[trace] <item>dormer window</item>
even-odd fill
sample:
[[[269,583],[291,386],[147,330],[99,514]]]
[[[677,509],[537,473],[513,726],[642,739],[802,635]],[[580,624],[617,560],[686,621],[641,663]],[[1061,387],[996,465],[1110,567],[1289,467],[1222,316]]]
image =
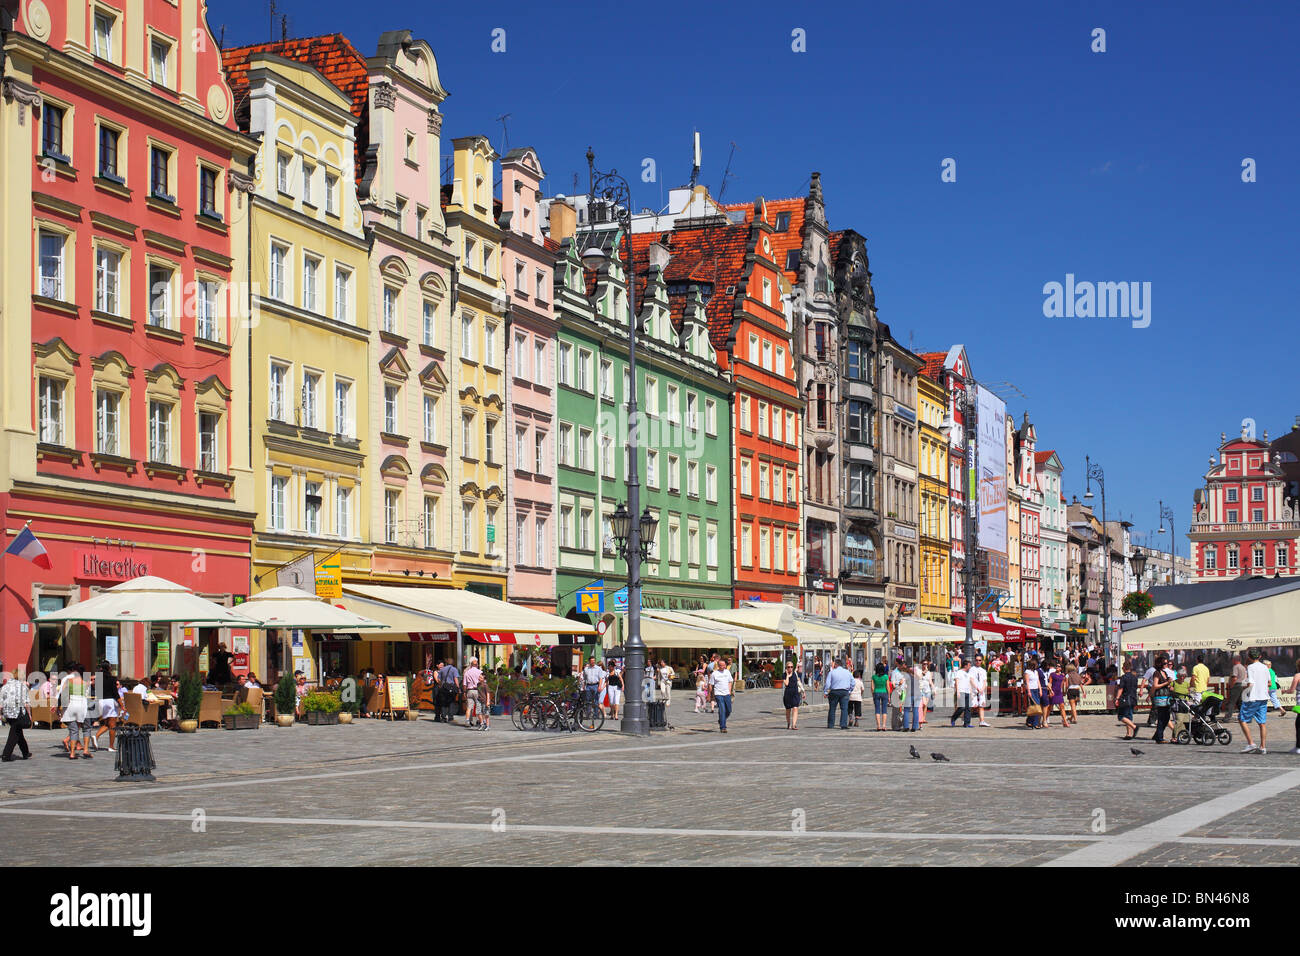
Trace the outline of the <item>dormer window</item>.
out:
[[[788,212],[780,212],[776,214],[775,227],[775,232],[785,232],[789,229],[791,214]]]

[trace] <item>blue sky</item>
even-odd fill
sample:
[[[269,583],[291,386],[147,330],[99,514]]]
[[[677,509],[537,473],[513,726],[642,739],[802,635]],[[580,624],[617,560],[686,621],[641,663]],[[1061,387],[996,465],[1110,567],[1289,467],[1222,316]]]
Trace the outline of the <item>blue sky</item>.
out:
[[[1300,414],[1294,305],[1300,143],[1295,116],[1300,6],[1284,3],[934,3],[843,4],[725,3],[435,5],[393,0],[356,17],[357,4],[334,0],[278,0],[294,37],[342,31],[367,55],[384,29],[409,28],[434,46],[447,99],[444,137],[484,133],[499,147],[506,112],[510,146],[535,146],[549,174],[546,193],[586,190],[585,149],[634,179],[636,206],[662,207],[669,188],[689,178],[691,131],[703,134],[703,181],[717,193],[732,141],[736,142],[726,200],[803,195],[810,170],[820,170],[832,228],[853,227],[867,236],[880,316],[903,342],[925,351],[964,342],[979,380],[1013,383],[1028,399],[1003,388],[1013,415],[1029,410],[1044,448],[1056,448],[1066,466],[1066,494],[1082,496],[1085,453],[1105,467],[1109,515],[1130,518],[1139,532],[1158,528],[1158,498],[1175,507],[1183,555],[1191,501],[1221,432],[1236,433],[1247,416],[1276,436]],[[1069,273],[1078,281],[1151,282],[1151,325],[1136,330],[1127,319],[1043,317],[1043,286]],[[230,45],[268,39],[267,0],[209,0],[209,21]],[[645,157],[657,161],[657,183],[638,181]],[[939,179],[944,158],[956,159],[956,183]],[[1092,53],[1092,30],[1105,29],[1106,53]],[[1257,182],[1242,183],[1242,160],[1257,163]],[[490,50],[495,28],[505,29],[505,53]],[[796,28],[806,35],[806,53],[791,50]]]

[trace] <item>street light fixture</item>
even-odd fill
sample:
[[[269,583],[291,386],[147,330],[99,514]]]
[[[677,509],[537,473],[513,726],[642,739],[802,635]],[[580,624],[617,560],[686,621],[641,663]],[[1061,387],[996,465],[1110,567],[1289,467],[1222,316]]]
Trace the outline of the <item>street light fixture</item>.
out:
[[[1106,565],[1103,588],[1104,644],[1109,651],[1112,642],[1110,617],[1111,613],[1111,551],[1109,530],[1107,526],[1104,478],[1104,471],[1100,465],[1092,465],[1089,457],[1085,455],[1087,484],[1084,499],[1089,500],[1094,497],[1090,487],[1094,481],[1098,484],[1101,495],[1103,513],[1102,518]]]
[[[1137,592],[1143,591],[1143,579],[1148,556],[1139,548],[1134,551],[1129,560],[1137,581]]]
[[[629,688],[620,729],[625,733],[643,736],[649,735],[648,707],[644,690],[646,647],[641,636],[641,564],[653,539],[657,521],[646,511],[637,522],[630,518],[641,510],[640,503],[636,335],[636,282],[632,246],[632,208],[629,182],[612,168],[608,173],[595,170],[593,150],[589,147],[586,156],[589,168],[588,235],[593,241],[582,253],[584,266],[599,270],[608,260],[619,256],[619,239],[616,232],[610,252],[601,247],[592,226],[598,197],[605,204],[613,220],[617,221],[627,248],[626,272],[628,347],[628,443],[627,506],[621,519],[616,511],[614,521],[617,535],[620,524],[623,532],[621,550],[628,567],[628,589],[625,687]],[[648,541],[643,544],[642,533],[648,533]]]
[[[1176,583],[1176,541],[1174,523],[1174,513],[1172,508],[1165,505],[1162,500],[1159,502],[1161,526],[1158,533],[1164,533],[1166,521],[1171,539],[1170,562],[1170,572],[1169,583],[1172,585]]]
[[[631,514],[621,502],[611,517],[612,528],[618,552],[625,560],[629,554],[629,541],[631,533]],[[646,560],[654,544],[659,519],[651,513],[647,507],[643,511],[639,521],[640,556],[641,560]]]

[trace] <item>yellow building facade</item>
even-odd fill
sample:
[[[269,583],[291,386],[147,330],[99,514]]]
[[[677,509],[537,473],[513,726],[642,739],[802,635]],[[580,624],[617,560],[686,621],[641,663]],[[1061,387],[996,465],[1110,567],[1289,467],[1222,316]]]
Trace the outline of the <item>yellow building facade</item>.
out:
[[[452,420],[451,491],[453,499],[453,585],[503,600],[506,596],[507,573],[505,555],[505,324],[507,309],[506,285],[501,272],[501,252],[504,236],[494,217],[494,184],[496,155],[485,137],[473,136],[453,139],[453,182],[444,190],[447,233],[458,259],[458,299],[451,329],[451,399],[456,413]]]
[[[268,53],[253,52],[247,57],[245,130],[261,139],[252,202],[249,283],[252,319],[247,330],[251,360],[251,451],[256,518],[252,546],[254,593],[310,576],[313,566],[332,556],[348,576],[368,574],[371,561],[371,502],[367,472],[370,369],[368,250],[355,186],[354,145],[355,120],[348,98],[312,67]],[[314,649],[288,645],[257,647],[262,632],[254,632],[251,663],[257,673],[290,667],[290,658],[315,661]],[[314,589],[311,580],[300,581],[306,590]]]
[[[947,393],[942,385],[926,375],[918,375],[918,428],[919,515],[921,550],[919,617],[947,623],[951,621],[949,587],[951,559],[950,507],[948,485],[949,463],[949,442],[941,427],[947,408]]]

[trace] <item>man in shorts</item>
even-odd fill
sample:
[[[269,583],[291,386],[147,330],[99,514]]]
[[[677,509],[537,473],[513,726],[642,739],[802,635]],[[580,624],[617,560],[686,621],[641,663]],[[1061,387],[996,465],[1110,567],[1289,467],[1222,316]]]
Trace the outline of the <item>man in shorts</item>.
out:
[[[1239,724],[1247,745],[1241,752],[1266,754],[1266,726],[1268,711],[1270,678],[1268,668],[1260,661],[1260,652],[1252,648],[1248,654],[1250,665],[1246,668],[1247,674],[1241,699],[1239,715]],[[1251,723],[1258,724],[1260,741],[1257,746],[1253,741],[1249,727]]]
[[[483,673],[480,668],[477,658],[471,658],[470,662],[463,675],[463,687],[465,691],[467,724],[472,727],[482,723],[483,716],[480,704],[480,685],[483,680]]]

